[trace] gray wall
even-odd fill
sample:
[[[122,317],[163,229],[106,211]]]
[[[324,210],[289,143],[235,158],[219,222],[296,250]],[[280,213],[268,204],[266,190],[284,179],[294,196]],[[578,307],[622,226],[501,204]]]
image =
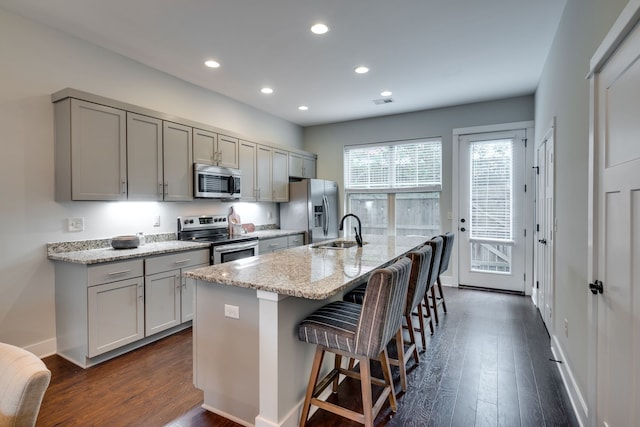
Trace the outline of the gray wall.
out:
[[[627,0],[568,0],[563,16],[537,90],[535,100],[536,132],[538,139],[544,135],[554,117],[556,121],[555,150],[555,206],[558,227],[555,244],[555,311],[551,333],[565,357],[564,364],[573,374],[579,392],[585,400],[587,396],[587,371],[588,309],[587,304],[590,294],[587,290],[587,225],[589,114],[589,83],[585,78],[589,70],[590,59],[619,14],[626,4]],[[568,321],[568,337],[564,331],[564,319]]]
[[[451,221],[447,219],[447,213],[452,211],[452,129],[515,122],[534,120],[534,100],[532,95],[480,103],[373,118],[304,128],[304,149],[318,154],[318,177],[338,181],[341,193],[341,206],[343,197],[343,149],[345,145],[418,138],[441,137],[443,144],[443,189],[441,195],[441,215],[443,232],[451,229]]]
[[[300,127],[220,95],[207,91],[75,38],[63,34],[0,9],[0,56],[2,60],[0,83],[0,176],[2,184],[0,191],[0,237],[0,341],[27,348],[42,356],[55,351],[54,287],[54,263],[46,259],[45,244],[49,242],[103,238],[140,231],[147,233],[176,231],[175,216],[190,214],[227,213],[229,205],[215,201],[183,203],[117,203],[81,202],[59,203],[54,201],[53,109],[50,94],[66,87],[71,87],[147,108],[219,127],[244,135],[249,139],[298,148],[302,148],[302,131]],[[277,222],[277,205],[272,203],[259,204],[240,204],[237,210],[244,221],[261,224]],[[76,233],[65,232],[64,219],[72,216],[85,216],[85,231]],[[161,215],[161,227],[153,228],[151,220],[153,215]]]

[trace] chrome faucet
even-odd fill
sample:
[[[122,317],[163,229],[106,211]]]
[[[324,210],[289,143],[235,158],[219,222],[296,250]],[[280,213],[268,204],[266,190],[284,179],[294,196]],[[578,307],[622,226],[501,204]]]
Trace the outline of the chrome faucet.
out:
[[[350,213],[343,216],[340,222],[339,230],[343,231],[344,222],[347,217],[353,217],[357,220],[358,224],[357,230],[354,226],[355,235],[355,239],[358,246],[358,247],[362,247],[363,245],[362,238],[361,221],[358,216],[355,215]]]

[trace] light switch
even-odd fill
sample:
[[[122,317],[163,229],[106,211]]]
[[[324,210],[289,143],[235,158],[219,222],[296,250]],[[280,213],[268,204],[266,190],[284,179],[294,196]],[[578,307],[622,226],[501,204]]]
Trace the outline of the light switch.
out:
[[[71,218],[67,218],[67,231],[72,232],[76,232],[83,231],[84,229],[84,217],[77,217]]]
[[[239,319],[239,307],[237,306],[225,304],[224,308],[225,310],[225,317],[233,318],[235,319]]]

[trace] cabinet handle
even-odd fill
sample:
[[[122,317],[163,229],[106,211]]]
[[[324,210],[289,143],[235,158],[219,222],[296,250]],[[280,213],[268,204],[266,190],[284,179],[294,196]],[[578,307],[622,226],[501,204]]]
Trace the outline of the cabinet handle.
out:
[[[190,261],[190,259],[185,259],[183,260],[175,261],[175,264],[181,264],[186,263]]]
[[[126,194],[126,180],[123,180],[122,183],[122,194]]]
[[[180,290],[181,286],[180,276],[178,275],[177,274],[174,278],[174,282],[176,283],[176,290]]]
[[[139,299],[143,299],[144,295],[143,290],[143,286],[142,284],[138,286],[139,293],[138,297]]]
[[[164,184],[164,195],[168,195],[168,190],[169,184],[170,183],[166,182]]]
[[[158,183],[159,189],[158,195],[163,195],[164,189],[163,183]]]
[[[128,273],[132,271],[129,269],[127,270],[125,270],[113,272],[108,273],[109,276],[116,275],[118,275]]]

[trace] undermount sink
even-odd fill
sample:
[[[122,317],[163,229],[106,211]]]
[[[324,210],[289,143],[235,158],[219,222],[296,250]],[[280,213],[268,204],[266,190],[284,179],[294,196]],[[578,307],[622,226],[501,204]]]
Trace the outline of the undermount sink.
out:
[[[317,248],[338,249],[344,249],[352,247],[357,245],[358,244],[354,241],[338,240],[335,241],[317,244],[312,246],[312,248]],[[362,244],[366,244],[366,242]]]

